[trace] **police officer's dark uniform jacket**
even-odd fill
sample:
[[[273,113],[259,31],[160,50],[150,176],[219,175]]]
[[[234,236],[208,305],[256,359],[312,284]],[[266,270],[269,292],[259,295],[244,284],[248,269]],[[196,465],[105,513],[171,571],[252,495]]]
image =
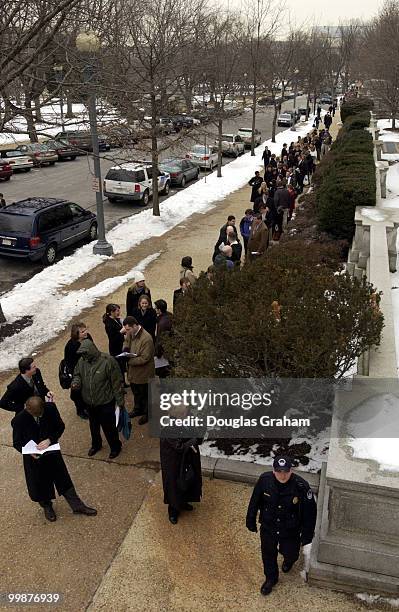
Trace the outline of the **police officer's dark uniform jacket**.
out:
[[[283,555],[285,560],[290,564],[294,563],[299,557],[300,545],[306,545],[313,540],[317,509],[313,494],[307,481],[293,473],[287,483],[281,483],[277,480],[272,472],[266,472],[260,476],[252,494],[247,513],[246,526],[251,531],[257,531],[256,522],[258,510],[260,512],[259,521],[261,525],[261,536],[262,554],[265,572],[268,579],[277,580],[278,576],[277,555],[277,548]]]

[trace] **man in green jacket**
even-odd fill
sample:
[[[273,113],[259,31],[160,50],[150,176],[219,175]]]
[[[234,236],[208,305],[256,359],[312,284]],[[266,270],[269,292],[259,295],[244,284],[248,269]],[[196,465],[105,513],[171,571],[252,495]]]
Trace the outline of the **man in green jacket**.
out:
[[[75,368],[71,385],[71,389],[80,391],[89,416],[89,421],[92,440],[92,444],[87,456],[93,456],[102,448],[101,427],[103,431],[111,450],[109,458],[113,459],[118,456],[121,450],[121,444],[116,424],[115,410],[116,404],[122,408],[124,404],[124,396],[123,381],[120,368],[116,360],[108,354],[100,352],[91,340],[85,338],[82,342],[77,352],[82,355]]]

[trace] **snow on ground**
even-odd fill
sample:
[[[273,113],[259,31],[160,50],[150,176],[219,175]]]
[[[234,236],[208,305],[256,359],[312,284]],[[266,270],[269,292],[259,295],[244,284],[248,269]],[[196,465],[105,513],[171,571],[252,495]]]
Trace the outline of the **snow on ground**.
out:
[[[30,297],[30,303],[34,305],[35,313],[32,326],[27,327],[17,334],[6,339],[1,343],[0,370],[5,370],[16,365],[21,356],[30,354],[33,349],[64,329],[72,318],[77,316],[85,309],[93,305],[96,300],[107,295],[116,290],[125,283],[133,279],[137,270],[144,271],[147,265],[158,257],[160,253],[156,253],[143,260],[133,269],[124,275],[109,278],[88,289],[67,292],[61,290],[48,293],[45,287],[46,299],[46,305],[42,301],[42,293],[36,290]],[[23,306],[30,306],[29,302]]]
[[[374,604],[386,604],[395,608],[399,608],[399,599],[389,598],[378,595],[373,595],[366,593],[356,593],[356,597],[367,604],[373,605]]]
[[[53,136],[62,130],[60,115],[60,107],[58,102],[54,100],[54,103],[42,107],[41,111],[43,123],[36,122],[36,129],[39,135],[39,140],[44,134],[49,137]],[[16,116],[10,122],[5,125],[4,130],[0,135],[0,145],[4,145],[8,144],[13,145],[17,144],[28,139],[27,128],[27,124],[25,118],[21,116]],[[89,130],[89,118],[87,108],[82,104],[72,104],[72,110],[75,117],[72,119],[65,119],[65,127],[66,131],[77,130]],[[118,117],[113,109],[102,109],[101,105],[97,104],[97,117],[100,126],[116,120],[123,122]],[[64,114],[67,109],[66,104],[64,104]]]
[[[399,468],[398,440],[399,436],[399,397],[388,393],[384,395],[371,398],[362,403],[354,412],[351,418],[351,423],[348,427],[351,436],[350,445],[353,451],[353,457],[361,459],[369,459],[377,462],[382,470],[397,472]]]
[[[310,472],[318,472],[321,468],[323,462],[327,461],[329,444],[330,440],[329,429],[325,429],[316,436],[309,435],[307,432],[303,431],[293,435],[290,441],[290,446],[298,445],[304,442],[308,443],[311,447],[308,464],[300,466],[301,471]],[[246,453],[241,453],[239,445],[234,448],[235,455],[227,455],[221,450],[214,445],[214,441],[205,441],[201,444],[201,455],[211,457],[215,459],[230,459],[236,461],[241,461],[251,463],[255,463],[271,467],[275,455],[275,451],[267,457],[258,453],[258,445],[255,444],[248,448]],[[274,450],[278,450],[277,446]]]
[[[99,265],[107,258],[92,254],[92,245],[85,245],[77,250],[73,255],[66,257],[49,268],[46,268],[26,282],[15,287],[1,298],[2,308],[9,323],[23,316],[33,315],[35,324],[13,336],[13,342],[2,342],[2,355],[0,359],[0,372],[16,366],[21,354],[28,354],[41,344],[49,340],[68,324],[71,317],[80,314],[78,308],[72,309],[67,292],[68,285]],[[161,217],[154,217],[151,210],[146,210],[125,219],[118,225],[107,233],[107,239],[113,245],[115,254],[125,252],[149,238],[162,235],[178,225],[193,213],[204,213],[233,192],[245,185],[262,163],[263,145],[256,149],[254,158],[248,153],[238,158],[222,168],[223,178],[218,178],[215,172],[170,197],[161,204]],[[284,142],[290,137],[304,136],[311,128],[311,120],[293,132],[287,129],[276,136],[276,144],[269,140],[264,143],[272,152],[279,153]],[[43,313],[48,314],[39,331],[40,324],[35,319],[43,318]],[[7,345],[8,355],[4,354]]]

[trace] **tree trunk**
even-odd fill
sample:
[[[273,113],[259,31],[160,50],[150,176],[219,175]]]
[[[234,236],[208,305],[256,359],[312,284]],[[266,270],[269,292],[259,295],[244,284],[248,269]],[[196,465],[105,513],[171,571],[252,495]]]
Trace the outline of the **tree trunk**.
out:
[[[308,121],[309,117],[309,113],[310,99],[311,95],[310,90],[308,90],[307,95],[306,112],[306,118]]]
[[[394,113],[392,116],[392,129],[394,130],[396,126],[396,116]]]
[[[220,178],[222,177],[222,144],[223,124],[223,120],[222,116],[220,116],[218,122],[218,158],[217,173],[217,177]],[[222,113],[222,108],[221,111]]]
[[[69,95],[67,93],[67,107],[66,118],[71,119],[69,118],[74,118],[74,116],[72,108],[72,101]]]
[[[255,77],[253,84],[252,110],[252,123],[251,146],[251,156],[255,156],[255,128],[256,122],[257,88],[257,81]]]
[[[41,108],[40,103],[40,96],[35,96],[34,101],[35,110],[36,122],[42,122]]]
[[[30,93],[25,92],[24,108],[25,106],[24,114],[27,124],[27,129],[29,137],[31,143],[38,143],[38,138],[37,134],[34,120],[33,116],[31,102],[32,104]]]
[[[278,113],[278,106],[275,101],[274,106],[274,112],[272,126],[272,137],[271,139],[274,144],[277,141],[275,140],[276,134],[277,121]]]
[[[2,309],[1,304],[0,305],[0,324],[5,323],[6,321],[6,319]]]
[[[154,216],[160,216],[159,194],[158,187],[158,145],[157,141],[158,119],[158,113],[156,103],[155,94],[151,94],[151,136],[152,144],[151,148],[152,170],[152,207]]]

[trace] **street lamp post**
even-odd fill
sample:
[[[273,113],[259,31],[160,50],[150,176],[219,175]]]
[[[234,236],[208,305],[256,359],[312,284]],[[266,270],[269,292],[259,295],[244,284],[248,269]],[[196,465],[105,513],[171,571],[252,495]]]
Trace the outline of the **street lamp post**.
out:
[[[105,239],[105,226],[103,200],[98,138],[97,127],[96,100],[95,91],[92,85],[96,73],[97,63],[96,54],[100,47],[100,40],[93,31],[79,33],[76,39],[76,46],[79,51],[86,56],[87,60],[83,70],[84,83],[88,86],[89,91],[88,104],[91,138],[92,139],[93,161],[95,180],[96,206],[98,230],[98,239],[96,243],[93,247],[93,253],[96,254],[110,256],[113,254],[113,246]]]
[[[246,71],[243,76],[244,76],[244,82],[243,99],[243,105],[245,108],[246,104],[246,100],[247,84],[247,75]]]
[[[53,69],[55,76],[59,89],[59,99],[60,105],[61,119],[62,131],[64,132],[65,131],[65,127],[63,107],[64,107],[63,100],[63,85],[62,87],[63,79],[63,66],[61,65],[57,65],[53,67]]]
[[[296,102],[298,86],[298,77],[299,71],[297,68],[294,72],[294,104],[293,102],[294,108],[294,112],[296,109]]]

